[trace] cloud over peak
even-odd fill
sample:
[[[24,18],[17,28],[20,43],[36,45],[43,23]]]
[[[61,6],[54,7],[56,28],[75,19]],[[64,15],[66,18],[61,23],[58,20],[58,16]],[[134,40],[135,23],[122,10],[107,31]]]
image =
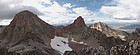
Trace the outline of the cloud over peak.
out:
[[[124,18],[125,20],[128,19],[129,20],[130,18],[130,20],[133,19],[139,19],[140,17],[140,7],[139,9],[140,4],[140,0],[114,0],[115,3],[116,1],[116,6],[101,6],[103,7],[99,10],[102,12],[109,15],[110,16],[114,18],[121,19],[123,20]]]

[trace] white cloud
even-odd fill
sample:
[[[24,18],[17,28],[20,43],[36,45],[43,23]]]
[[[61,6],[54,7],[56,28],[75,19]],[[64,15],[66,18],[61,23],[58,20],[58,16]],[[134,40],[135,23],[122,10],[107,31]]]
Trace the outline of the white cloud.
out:
[[[62,5],[61,5],[55,1],[49,0],[33,0],[35,1],[29,0],[6,0],[2,1],[0,0],[0,8],[1,6],[6,8],[2,8],[0,12],[2,13],[0,15],[3,17],[8,16],[10,17],[6,17],[10,19],[13,18],[14,15],[19,12],[25,9],[25,10],[29,10],[36,14],[42,19],[48,23],[51,24],[68,24],[72,23],[72,21],[76,19],[78,16],[83,16],[81,17],[85,18],[85,21],[88,22],[92,20],[92,23],[94,18],[95,20],[95,16],[94,11],[93,13],[90,9],[89,11],[86,7],[80,7],[72,8],[76,6],[74,5],[73,5],[70,3],[66,3]],[[49,6],[42,5],[42,3],[44,3],[48,5]],[[1,20],[5,19],[7,18],[3,18]],[[3,13],[7,13],[8,14],[3,14]],[[41,14],[42,14],[43,12],[43,15],[38,15]],[[11,14],[11,16],[8,15]],[[8,10],[7,8],[8,6]],[[1,22],[0,24],[1,26]],[[9,24],[8,22],[7,24]],[[12,12],[14,13],[11,13]]]
[[[23,10],[29,10],[39,15],[43,14],[42,13],[38,11],[35,7],[31,6],[27,6],[23,5],[20,4],[24,2],[21,0],[0,0],[0,8],[1,6],[0,15],[0,23],[1,21],[0,26],[1,24],[6,25],[7,23],[7,25],[10,23],[9,19],[10,21],[14,16],[15,14]],[[6,21],[7,20],[9,21]]]
[[[140,21],[136,20],[120,20],[117,22],[124,23],[131,23],[134,22],[132,23],[136,22],[135,23]]]
[[[0,25],[5,25],[10,24],[11,19],[6,19],[8,20],[4,20],[0,21]]]
[[[93,11],[89,10],[85,7],[76,7],[78,8],[74,8],[73,11],[74,12],[75,12],[77,16],[81,16],[86,19],[84,20],[88,23],[89,22],[94,22],[92,21],[98,19]]]
[[[100,11],[104,13],[109,15],[114,18],[125,19],[139,19],[140,17],[140,6],[139,8],[140,4],[140,0],[113,0],[118,3],[116,5],[118,6],[102,6],[102,7]]]
[[[43,17],[43,21],[44,19],[47,23],[52,24],[64,24],[62,23],[66,24],[64,23],[70,23],[70,22],[73,18],[74,16],[75,18],[75,14],[68,14],[73,11],[69,10],[71,9],[67,9],[70,7],[66,7],[66,4],[62,5],[61,5],[58,3],[54,1],[53,4],[52,4],[49,6],[42,8],[42,11],[46,14],[44,16],[40,16],[42,19]],[[72,6],[71,5],[71,7],[72,7]]]
[[[70,4],[72,3],[67,3],[62,6],[68,8],[74,7]]]
[[[74,8],[73,11],[77,14],[83,16],[95,14],[93,12],[89,10],[85,7],[77,7],[79,8]]]
[[[84,7],[71,8],[75,6],[76,5],[70,5],[72,4],[68,3],[61,5],[58,3],[54,1],[53,1],[51,5],[43,8],[42,9],[43,12],[44,10],[45,16],[39,16],[44,19],[42,20],[45,20],[47,23],[52,24],[68,24],[72,23],[72,21],[76,19],[78,16],[83,16],[81,17],[85,18],[86,23],[87,22],[93,20],[94,17],[95,19],[95,15],[94,12],[91,11]],[[72,9],[69,9],[70,8]]]

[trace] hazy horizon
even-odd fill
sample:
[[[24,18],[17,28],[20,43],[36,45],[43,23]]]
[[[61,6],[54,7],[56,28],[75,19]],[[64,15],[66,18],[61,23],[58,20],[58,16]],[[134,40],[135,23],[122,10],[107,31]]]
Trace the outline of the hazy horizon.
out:
[[[8,25],[15,15],[16,14],[24,10],[28,10],[36,14],[43,20],[48,23],[52,25],[62,25],[71,24],[78,16],[82,16],[84,19],[86,24],[90,24],[95,23],[100,21],[101,22],[107,23],[107,24],[111,25],[113,24],[115,26],[119,24],[121,27],[121,25],[125,26],[133,24],[139,24],[140,13],[140,8],[137,7],[140,5],[140,1],[136,0],[29,0],[31,1],[27,0],[0,0],[0,6],[2,9],[0,11],[0,25]]]

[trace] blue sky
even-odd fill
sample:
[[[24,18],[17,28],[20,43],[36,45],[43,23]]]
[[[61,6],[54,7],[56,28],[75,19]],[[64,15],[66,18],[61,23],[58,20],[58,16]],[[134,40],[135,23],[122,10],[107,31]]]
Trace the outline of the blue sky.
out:
[[[23,10],[28,10],[36,14],[42,19],[48,23],[54,25],[60,25],[69,24],[73,22],[78,16],[82,16],[87,24],[91,24],[99,21],[111,24],[113,23],[113,24],[117,23],[121,24],[121,23],[125,24],[130,23],[128,24],[134,23],[138,23],[139,21],[140,15],[140,10],[139,5],[140,7],[140,1],[138,0],[0,0],[0,6],[2,9],[0,11],[0,25],[8,25],[13,18],[15,14]]]
[[[76,6],[74,7],[88,7],[86,8],[95,12],[98,12],[100,8],[104,5],[108,3],[111,3],[113,1],[111,0],[54,0],[57,2],[61,4],[62,5],[64,5],[66,3],[71,3],[71,4]]]

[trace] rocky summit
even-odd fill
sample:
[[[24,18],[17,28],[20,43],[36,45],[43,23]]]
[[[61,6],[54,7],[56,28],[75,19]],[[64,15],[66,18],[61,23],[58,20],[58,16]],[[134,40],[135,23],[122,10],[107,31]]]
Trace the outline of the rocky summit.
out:
[[[104,23],[100,22],[97,22],[99,23],[96,23],[90,26],[90,28],[95,29],[101,31],[104,35],[105,33],[107,37],[110,37],[119,38],[123,40],[127,40],[126,39],[129,35],[130,34],[124,31],[118,30],[113,29],[109,27]]]
[[[29,11],[26,10],[21,12],[17,14],[16,14],[14,18],[8,26],[6,27],[5,28],[1,34],[0,41],[1,39],[0,44],[0,52],[1,50],[0,54],[10,55],[12,52],[12,54],[16,54],[31,55],[29,54],[38,55],[59,55],[58,52],[51,48],[50,43],[50,41],[53,37],[54,39],[54,27],[46,23],[42,20],[35,14]]]

